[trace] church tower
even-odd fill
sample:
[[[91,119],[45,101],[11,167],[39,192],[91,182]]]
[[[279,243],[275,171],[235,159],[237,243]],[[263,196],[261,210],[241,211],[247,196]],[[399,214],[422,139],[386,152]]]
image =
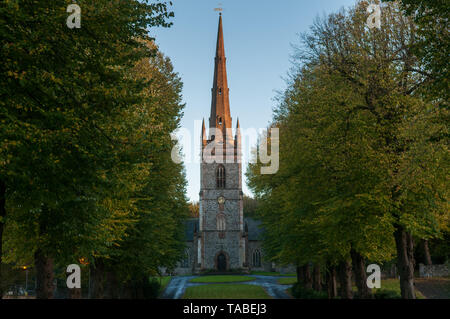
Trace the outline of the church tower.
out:
[[[202,125],[201,142],[202,147],[200,204],[199,211],[199,227],[197,235],[197,270],[212,270],[223,271],[233,269],[247,268],[243,211],[243,204],[241,154],[241,141],[239,121],[237,121],[235,136],[232,135],[232,118],[230,113],[229,92],[227,81],[226,63],[221,13],[220,13],[216,48],[215,65],[213,81],[211,107],[209,121],[209,130],[207,135],[204,120]]]

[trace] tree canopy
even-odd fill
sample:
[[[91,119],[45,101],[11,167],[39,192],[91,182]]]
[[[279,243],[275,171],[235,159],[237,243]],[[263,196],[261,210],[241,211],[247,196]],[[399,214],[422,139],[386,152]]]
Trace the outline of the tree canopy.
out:
[[[366,4],[362,2],[353,7],[317,20],[308,32],[302,35],[293,57],[294,65],[289,78],[288,87],[279,97],[274,113],[272,126],[280,128],[280,170],[274,175],[260,175],[258,163],[249,165],[247,173],[249,184],[260,203],[261,217],[266,230],[265,249],[272,260],[303,265],[312,262],[334,264],[359,256],[367,260],[379,263],[390,260],[397,254],[401,279],[402,296],[408,298],[414,295],[411,270],[414,262],[410,253],[412,238],[431,238],[440,237],[449,224],[447,201],[449,187],[445,177],[448,169],[448,153],[447,142],[437,136],[448,136],[448,128],[441,119],[448,115],[436,99],[425,98],[426,76],[421,71],[425,66],[412,50],[418,40],[415,21],[403,14],[396,4],[383,5],[381,30],[367,28]]]

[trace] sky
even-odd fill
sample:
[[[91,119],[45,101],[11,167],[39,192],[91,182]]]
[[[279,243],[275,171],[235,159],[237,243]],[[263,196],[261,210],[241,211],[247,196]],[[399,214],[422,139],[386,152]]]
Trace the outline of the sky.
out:
[[[211,91],[214,68],[214,61],[218,22],[218,13],[214,8],[222,7],[223,27],[231,112],[234,127],[238,117],[242,130],[266,128],[271,120],[277,92],[286,89],[285,79],[291,65],[290,59],[293,52],[292,45],[299,44],[299,34],[308,31],[315,18],[355,4],[357,0],[280,0],[276,1],[262,0],[175,0],[170,8],[174,13],[173,26],[169,28],[154,28],[150,30],[150,35],[155,38],[161,52],[170,58],[183,83],[183,91],[184,115],[181,122],[182,132],[190,131],[190,139],[184,133],[183,150],[187,181],[187,196],[192,201],[198,201],[200,188],[200,171],[199,156],[193,144],[199,142],[201,131],[201,119],[208,121],[211,103]],[[246,195],[253,195],[246,185],[245,174],[247,156],[244,155],[243,172],[243,190]]]

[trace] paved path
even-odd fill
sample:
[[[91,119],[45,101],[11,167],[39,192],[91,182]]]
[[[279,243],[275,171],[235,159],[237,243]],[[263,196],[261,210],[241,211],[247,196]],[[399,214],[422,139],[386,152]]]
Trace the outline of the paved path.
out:
[[[428,299],[450,299],[450,278],[415,278],[415,284],[416,288]]]
[[[277,280],[286,277],[273,276],[245,275],[256,279],[252,281],[242,282],[236,282],[239,284],[248,284],[255,285],[263,287],[268,294],[272,297],[276,299],[290,299],[291,297],[286,293],[286,289],[287,289],[293,285],[281,285],[277,283]],[[216,283],[194,283],[188,282],[192,279],[200,276],[179,276],[173,277],[171,281],[167,286],[161,297],[161,298],[166,299],[180,299],[184,294],[186,288],[188,287],[212,284]]]

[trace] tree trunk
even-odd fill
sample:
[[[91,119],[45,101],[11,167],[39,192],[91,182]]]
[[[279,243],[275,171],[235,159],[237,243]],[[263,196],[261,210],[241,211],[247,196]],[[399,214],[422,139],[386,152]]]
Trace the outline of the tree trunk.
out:
[[[34,259],[35,257],[36,279],[36,299],[53,299],[54,285],[53,259],[46,256],[39,248],[35,253]]]
[[[107,281],[106,298],[111,299],[117,299],[121,297],[121,295],[119,289],[119,283],[117,278],[114,272],[110,271],[106,273]]]
[[[321,264],[317,263],[315,265],[314,263],[313,274],[313,289],[317,291],[321,291],[321,280],[320,265]]]
[[[424,240],[423,243],[424,252],[425,260],[425,264],[428,265],[432,265],[432,262],[429,248],[428,241],[429,240]]]
[[[82,288],[68,288],[67,286],[68,292],[68,298],[71,299],[81,299],[82,297]],[[67,282],[67,277],[71,276],[70,275],[70,273],[66,273],[66,280]]]
[[[0,180],[0,298],[1,300],[3,296],[2,265],[2,255],[3,251],[2,248],[4,223],[5,225],[4,219],[6,215],[6,183],[2,180]]]
[[[71,288],[73,289],[69,289],[69,298],[72,299],[81,299],[82,297],[82,289],[80,288]]]
[[[411,263],[412,267],[413,275],[414,273],[415,266],[414,249],[414,241],[413,237],[410,233],[406,233],[407,237],[407,249],[408,257]]]
[[[326,277],[327,284],[328,298],[331,299],[336,298],[337,296],[336,274],[336,267],[334,266],[329,265],[327,268]]]
[[[90,275],[91,287],[90,298],[93,299],[102,299],[104,294],[103,280],[104,278],[104,264],[102,259],[96,259],[94,263],[89,264],[90,270]]]
[[[344,261],[339,264],[339,274],[340,290],[340,294],[342,299],[351,299],[353,298],[352,287],[352,269],[350,261]]]
[[[356,285],[358,290],[358,294],[360,299],[371,299],[372,297],[371,289],[368,288],[367,283],[367,276],[364,258],[356,251],[352,249],[350,253],[351,254],[352,262]]]
[[[397,255],[397,266],[400,277],[400,282],[401,294],[403,299],[415,299],[414,276],[414,262],[415,261],[411,260],[412,254],[411,252],[412,248],[412,236],[405,232],[401,226],[397,225],[394,234],[395,239],[396,243]]]
[[[306,289],[312,289],[312,279],[310,271],[310,267],[309,263],[302,267],[303,271],[303,277],[302,281],[303,285]]]
[[[298,266],[296,267],[297,283],[300,283],[302,279],[302,267]]]

